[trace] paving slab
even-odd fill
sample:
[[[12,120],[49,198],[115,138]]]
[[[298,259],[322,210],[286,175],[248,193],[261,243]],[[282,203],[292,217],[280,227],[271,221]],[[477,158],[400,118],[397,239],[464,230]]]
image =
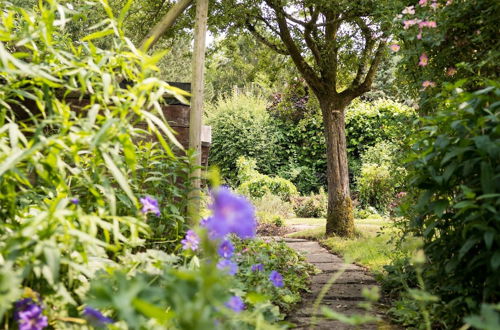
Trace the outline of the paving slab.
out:
[[[344,263],[343,259],[330,253],[316,242],[299,239],[295,239],[285,238],[284,241],[292,248],[304,254],[307,261],[315,265],[322,272],[312,277],[310,292],[304,294],[302,303],[300,308],[289,317],[289,321],[295,324],[297,329],[355,329],[379,329],[381,324],[368,324],[358,327],[350,326],[335,320],[326,319],[319,314],[316,319],[313,316],[313,305],[319,293],[332,276],[335,276],[337,272],[342,271],[341,275],[329,289],[322,300],[321,305],[327,306],[335,311],[348,315],[365,313],[367,312],[358,305],[365,300],[361,294],[363,287],[377,286],[377,283],[375,280],[364,268],[354,264],[348,264]],[[317,323],[310,327],[314,319]],[[386,330],[391,328],[384,327]]]

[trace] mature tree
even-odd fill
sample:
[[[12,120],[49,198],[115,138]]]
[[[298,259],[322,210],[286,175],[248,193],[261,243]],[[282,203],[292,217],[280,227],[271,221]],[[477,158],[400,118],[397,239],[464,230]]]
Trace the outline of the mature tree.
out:
[[[221,3],[220,12],[227,14],[233,13],[232,19],[234,26],[244,27],[260,41],[278,53],[289,56],[319,101],[324,121],[324,130],[327,146],[327,169],[329,200],[326,233],[352,237],[354,230],[352,203],[350,194],[344,117],[346,108],[352,100],[369,91],[386,48],[383,19],[386,1],[354,0],[290,0],[240,1],[234,0]]]

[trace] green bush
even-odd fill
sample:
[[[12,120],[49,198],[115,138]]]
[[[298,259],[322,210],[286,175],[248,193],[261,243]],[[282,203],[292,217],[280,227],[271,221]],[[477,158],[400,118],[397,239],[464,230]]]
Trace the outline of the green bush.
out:
[[[262,174],[255,170],[256,164],[252,159],[248,160],[243,157],[240,157],[237,162],[238,172],[238,177],[241,183],[237,189],[239,193],[254,198],[261,198],[268,194],[278,196],[285,201],[289,201],[291,197],[298,194],[297,188],[288,180],[278,177],[272,177]]]
[[[236,177],[237,173],[236,160],[242,156],[254,159],[260,170],[266,174],[275,173],[274,166],[277,160],[274,155],[276,136],[270,118],[266,110],[266,102],[263,97],[256,95],[236,93],[221,99],[214,104],[207,106],[207,124],[212,125],[212,141],[209,159],[210,164],[218,166],[223,177],[229,185],[236,187],[239,183]]]
[[[381,212],[386,212],[392,203],[396,198],[396,193],[405,190],[406,169],[402,167],[402,156],[405,152],[399,149],[398,145],[388,142],[381,142],[366,149],[361,157],[361,164],[360,171],[356,179],[356,189],[360,203],[363,208],[374,207]]]
[[[479,312],[481,303],[494,303],[499,301],[500,283],[497,278],[500,270],[500,219],[498,211],[500,204],[500,106],[499,100],[500,86],[492,82],[489,87],[472,93],[465,92],[458,88],[463,81],[442,92],[442,109],[432,116],[423,119],[423,131],[418,135],[412,165],[413,177],[411,185],[417,188],[418,199],[407,205],[414,215],[411,221],[403,223],[407,233],[423,237],[425,253],[429,260],[424,267],[424,277],[426,286],[431,293],[440,297],[442,303],[436,310],[434,321],[445,327],[456,328],[461,324],[463,315]]]
[[[256,198],[252,199],[252,202],[255,207],[257,213],[261,212],[264,213],[279,216],[283,218],[289,218],[294,216],[294,210],[292,204],[289,202],[284,200],[278,196],[271,194],[267,194],[260,198]]]
[[[312,194],[308,196],[298,196],[292,198],[292,203],[294,211],[297,217],[308,218],[325,218],[327,213],[328,201],[328,197],[326,193],[321,189],[318,194]]]
[[[277,133],[277,141],[276,156],[279,160],[277,171],[279,175],[292,181],[301,193],[318,192],[320,187],[326,187],[326,149],[322,116],[315,98],[309,96],[307,88],[292,84],[291,90],[284,94],[276,96],[275,103],[268,110],[275,119],[274,123]],[[359,175],[361,167],[361,155],[369,148],[381,142],[393,143],[404,149],[406,137],[411,134],[413,123],[417,117],[415,110],[402,104],[387,100],[380,100],[372,102],[355,101],[349,107],[346,113],[346,129],[351,182],[355,185],[355,178]]]
[[[354,101],[349,107],[346,112],[346,132],[348,148],[348,152],[353,158],[358,158],[370,147],[382,142],[390,142],[400,144],[406,137],[410,135],[414,126],[413,122],[417,119],[417,115],[414,109],[396,102],[388,100],[378,100],[370,103],[361,101]]]

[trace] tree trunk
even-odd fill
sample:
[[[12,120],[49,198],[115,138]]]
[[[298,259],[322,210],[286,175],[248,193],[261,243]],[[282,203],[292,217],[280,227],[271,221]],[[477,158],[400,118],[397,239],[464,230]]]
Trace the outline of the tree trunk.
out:
[[[328,205],[326,229],[326,235],[332,235],[334,234],[343,237],[352,237],[354,234],[354,223],[352,201],[350,195],[347,155],[344,114],[348,102],[337,102],[329,100],[320,101],[324,123],[324,130],[327,147],[327,172],[328,194]]]

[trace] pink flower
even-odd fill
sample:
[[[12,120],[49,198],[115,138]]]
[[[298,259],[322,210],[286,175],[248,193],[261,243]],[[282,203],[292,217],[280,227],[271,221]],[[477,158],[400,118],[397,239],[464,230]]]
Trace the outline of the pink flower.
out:
[[[398,52],[400,50],[400,46],[397,44],[392,44],[391,46],[390,44],[390,49],[394,52]]]
[[[415,14],[415,11],[414,6],[409,6],[403,9],[402,14],[407,14],[411,15]]]
[[[418,23],[418,21],[414,19],[410,20],[407,20],[403,21],[404,27],[404,29],[408,29],[410,27]]]
[[[423,7],[427,5],[427,1],[429,0],[419,0],[419,5]]]
[[[449,67],[446,72],[447,77],[448,76],[452,76],[456,74],[457,73],[457,69],[453,67]]]
[[[422,83],[423,89],[424,90],[429,87],[433,88],[434,87],[436,86],[436,83],[432,81],[427,80]]]
[[[437,27],[437,23],[434,21],[422,21],[418,23],[419,28],[422,29],[424,27],[432,28],[436,28]]]
[[[439,5],[437,2],[433,2],[430,6],[431,8],[435,10],[436,9],[440,6]]]
[[[417,65],[422,66],[426,66],[428,63],[428,55],[427,57],[426,53],[422,53],[420,57],[419,58],[419,64]]]
[[[417,39],[420,40],[422,39],[422,31],[421,29],[417,35]]]
[[[453,0],[449,0],[446,2],[446,6],[451,5],[453,2]]]

